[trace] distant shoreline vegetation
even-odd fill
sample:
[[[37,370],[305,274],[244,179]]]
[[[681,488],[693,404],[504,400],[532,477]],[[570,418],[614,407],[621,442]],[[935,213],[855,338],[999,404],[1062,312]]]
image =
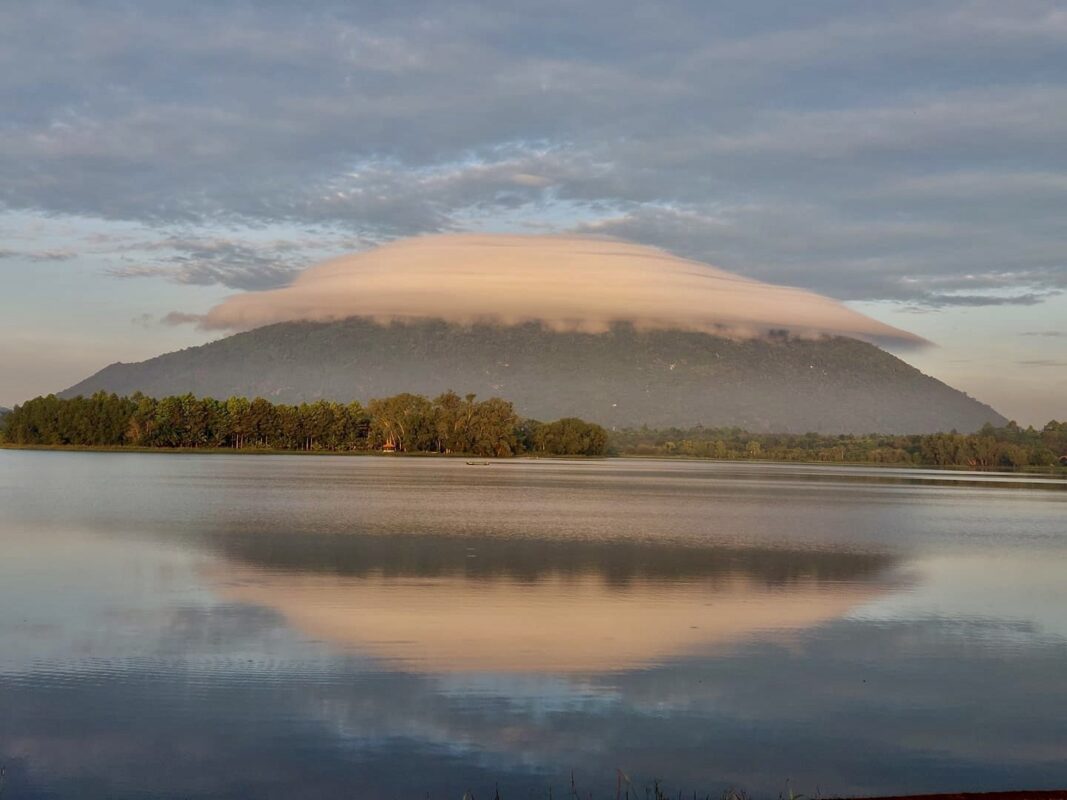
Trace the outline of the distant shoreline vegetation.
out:
[[[46,396],[29,401],[0,417],[0,443],[17,446],[94,449],[225,449],[246,452],[284,452],[449,454],[506,457],[521,455],[588,456],[613,455],[953,467],[984,469],[1048,468],[1067,463],[1067,422],[1051,421],[1040,430],[1011,423],[999,428],[988,424],[975,434],[943,433],[918,435],[754,433],[735,428],[648,429],[634,428],[608,431],[602,426],[572,417],[549,422],[520,418],[510,402],[495,397],[479,402],[472,393],[461,397],[451,390],[432,399],[408,393],[371,401],[367,404],[320,401],[298,405],[273,404],[263,398],[218,400],[185,395],[157,399],[138,394],[126,397],[103,393],[68,399]]]
[[[983,469],[1067,466],[1067,422],[1050,421],[1042,429],[1022,428],[1013,421],[1002,427],[987,425],[974,434],[947,433],[902,435],[874,434],[816,434],[752,433],[737,428],[721,429],[702,428],[654,430],[645,428],[610,432],[610,451],[623,455],[801,462],[856,463],[910,466],[959,467]]]

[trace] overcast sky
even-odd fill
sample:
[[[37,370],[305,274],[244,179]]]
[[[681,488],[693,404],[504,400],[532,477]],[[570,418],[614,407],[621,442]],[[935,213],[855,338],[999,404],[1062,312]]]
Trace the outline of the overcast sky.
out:
[[[64,388],[110,362],[135,360],[207,340],[212,334],[161,322],[171,311],[197,315],[238,290],[277,287],[316,260],[401,236],[441,231],[594,232],[651,244],[759,279],[818,291],[938,345],[903,357],[1027,424],[1067,417],[1067,9],[1063,2],[658,2],[404,2],[36,2],[0,6],[0,405]]]

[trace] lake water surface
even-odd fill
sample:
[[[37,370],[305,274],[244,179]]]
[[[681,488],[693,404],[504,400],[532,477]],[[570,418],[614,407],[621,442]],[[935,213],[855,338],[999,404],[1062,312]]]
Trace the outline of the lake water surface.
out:
[[[503,461],[480,467],[443,459],[0,452],[0,765],[7,767],[1,798],[265,797],[456,798],[470,788],[477,798],[508,798],[569,797],[572,770],[581,796],[614,797],[618,768],[639,786],[659,776],[673,792],[741,787],[758,797],[950,791],[1067,787],[1067,482],[1045,477],[744,463],[642,461]]]

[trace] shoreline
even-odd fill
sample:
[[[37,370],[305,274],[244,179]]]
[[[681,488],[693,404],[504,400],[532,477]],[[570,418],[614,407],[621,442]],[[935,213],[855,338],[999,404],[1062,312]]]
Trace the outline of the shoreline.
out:
[[[549,460],[610,461],[665,461],[734,464],[754,464],[832,467],[862,467],[874,469],[922,470],[955,473],[1042,475],[1054,477],[1067,477],[1067,467],[1058,467],[982,468],[969,466],[851,461],[784,460],[748,458],[742,459],[722,459],[685,456],[631,454],[618,454],[594,456],[541,454],[523,454],[506,457],[487,457],[464,453],[443,453],[420,451],[389,453],[376,450],[300,450],[257,448],[214,448],[60,445],[31,445],[0,443],[0,450],[50,452],[122,453],[145,453],[165,455],[185,455],[304,456],[443,459],[458,460],[490,460],[495,462]]]

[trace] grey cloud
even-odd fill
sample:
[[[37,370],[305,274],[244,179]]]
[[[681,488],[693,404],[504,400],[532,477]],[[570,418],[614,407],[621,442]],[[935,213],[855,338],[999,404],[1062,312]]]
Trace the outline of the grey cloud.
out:
[[[834,159],[865,153],[905,153],[912,157],[922,152],[978,146],[998,153],[1023,145],[1053,147],[1067,132],[1067,113],[1059,111],[1067,100],[1067,88],[1038,86],[970,90],[957,93],[910,97],[904,102],[842,110],[770,112],[754,128],[713,141],[712,148],[727,153],[752,154],[779,154]]]
[[[890,219],[861,219],[813,204],[799,203],[699,210],[642,206],[631,212],[578,226],[580,232],[606,234],[649,243],[761,279],[812,288],[845,299],[879,298],[938,305],[1033,304],[1067,287],[1067,276],[1058,247],[1029,241],[1026,232],[997,226],[982,227],[963,221],[928,220],[909,217]],[[991,262],[988,253],[1006,250],[1005,263]]]
[[[32,262],[65,261],[75,258],[77,254],[71,251],[63,250],[25,251],[12,249],[0,248],[0,259],[21,259]]]
[[[202,319],[201,315],[186,313],[184,312],[172,311],[163,316],[160,321],[164,324],[170,326],[175,326],[199,323]]]
[[[964,291],[1008,274],[1016,296],[1064,288],[1062,227],[1067,128],[1067,21],[1059,3],[900,2],[888,7],[770,2],[748,10],[726,3],[664,3],[652,13],[619,14],[602,0],[532,9],[524,4],[471,2],[458,5],[322,3],[310,10],[270,3],[190,2],[179,16],[165,3],[83,5],[53,0],[0,9],[0,99],[8,113],[0,133],[0,206],[185,227],[204,240],[220,227],[327,226],[371,241],[517,219],[541,230],[573,227],[571,219],[750,274],[848,298],[916,300]],[[302,255],[188,247],[186,260],[136,262],[115,267],[116,275],[160,275],[185,282],[260,288],[282,284],[323,249],[308,244]]]
[[[992,195],[1010,198],[1010,202],[1017,203],[1020,198],[1035,197],[1046,203],[1049,195],[1067,194],[1067,172],[1017,171],[1000,171],[977,170],[943,174],[939,173],[908,177],[886,189],[901,197],[912,199],[924,196],[935,197],[949,197],[959,200],[979,198],[988,199]]]
[[[252,290],[284,285],[296,273],[281,267],[268,264],[237,264],[197,262],[184,266],[171,267],[159,266],[138,266],[118,267],[107,270],[112,276],[124,278],[145,277],[157,277],[166,278],[178,283],[197,285],[221,284],[229,287]]]
[[[1067,367],[1067,361],[1059,361],[1048,359],[1034,359],[1030,360],[1022,360],[1015,362],[1021,365],[1027,366],[1046,367]]]
[[[1067,332],[1061,331],[1029,331],[1019,334],[1022,336],[1034,336],[1056,338],[1067,338]]]
[[[915,58],[936,59],[954,50],[983,45],[999,48],[1016,41],[1049,52],[1067,40],[1067,17],[1061,9],[1045,4],[1030,3],[1027,8],[1006,9],[1001,5],[962,4],[913,8],[902,5],[898,13],[889,18],[860,13],[851,18],[832,20],[818,26],[805,26],[756,34],[730,41],[714,43],[696,60],[697,64],[733,65],[744,64],[794,68],[827,63],[866,63],[873,55],[890,56],[906,46]]]
[[[125,243],[110,252],[119,253],[124,262],[108,268],[110,275],[123,278],[160,277],[179,283],[194,285],[220,284],[234,288],[256,290],[286,285],[307,262],[310,252],[329,250],[329,241],[272,241],[263,243],[225,238],[191,238],[171,236],[154,241]],[[353,241],[344,237],[340,242],[343,249]]]
[[[955,306],[978,307],[1012,305],[1032,306],[1041,303],[1054,293],[1027,293],[1027,294],[1003,296],[936,294],[923,297],[923,303],[929,306],[938,307]]]

